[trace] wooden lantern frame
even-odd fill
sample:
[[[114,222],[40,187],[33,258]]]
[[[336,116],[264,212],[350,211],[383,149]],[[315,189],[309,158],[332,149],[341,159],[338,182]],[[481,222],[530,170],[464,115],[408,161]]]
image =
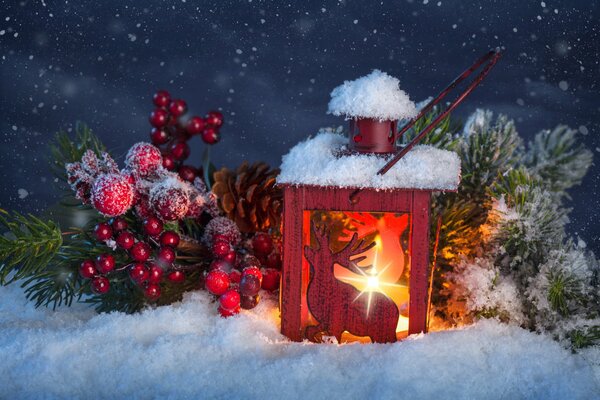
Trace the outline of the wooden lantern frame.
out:
[[[283,245],[283,269],[281,285],[281,332],[292,340],[300,341],[306,338],[302,321],[302,288],[303,282],[302,269],[303,249],[302,245],[303,231],[303,211],[319,210],[331,211],[411,213],[410,228],[409,253],[411,258],[409,292],[409,320],[408,335],[427,331],[429,276],[429,225],[431,190],[396,189],[388,190],[363,189],[352,203],[348,200],[354,189],[349,188],[329,188],[307,185],[282,185],[284,196]]]

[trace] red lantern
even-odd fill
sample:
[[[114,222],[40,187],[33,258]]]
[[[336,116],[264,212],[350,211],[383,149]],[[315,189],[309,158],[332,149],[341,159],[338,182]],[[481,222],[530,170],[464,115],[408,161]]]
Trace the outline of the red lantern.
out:
[[[339,342],[355,340],[379,342],[392,342],[411,334],[427,331],[430,265],[430,201],[432,192],[438,190],[456,190],[460,176],[460,161],[455,153],[420,145],[409,152],[420,139],[435,127],[483,78],[498,59],[500,53],[490,52],[420,111],[400,132],[396,134],[396,120],[366,115],[346,115],[352,119],[348,138],[327,131],[296,146],[284,159],[278,181],[284,193],[283,242],[283,265],[281,287],[281,332],[293,340],[321,341],[324,336],[335,336]],[[465,91],[439,117],[400,152],[396,154],[396,140],[454,87],[485,61],[489,62],[484,70]]]

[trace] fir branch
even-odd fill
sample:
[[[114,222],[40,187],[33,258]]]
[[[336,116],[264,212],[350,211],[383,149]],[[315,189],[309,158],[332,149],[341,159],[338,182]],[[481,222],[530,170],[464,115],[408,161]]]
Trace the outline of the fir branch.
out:
[[[17,213],[11,214],[4,210],[0,209],[0,224],[7,232],[0,239],[0,284],[5,285],[22,278],[34,276],[43,272],[47,265],[57,254],[63,244],[63,239],[61,231],[58,225],[51,221],[45,222],[32,215],[24,216]]]
[[[572,275],[566,273],[562,270],[549,270],[546,276],[548,281],[548,300],[553,310],[564,316],[569,315],[569,310],[568,301],[580,298],[580,283],[578,279]]]

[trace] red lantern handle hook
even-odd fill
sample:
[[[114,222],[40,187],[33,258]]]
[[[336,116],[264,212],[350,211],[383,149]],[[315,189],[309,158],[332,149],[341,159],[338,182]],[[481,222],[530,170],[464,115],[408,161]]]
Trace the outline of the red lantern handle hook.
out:
[[[453,81],[435,98],[422,108],[418,114],[405,125],[401,129],[396,136],[398,139],[420,119],[444,98],[449,93],[475,71],[485,63],[485,67],[483,69],[460,95],[448,105],[446,109],[441,113],[426,127],[418,134],[378,171],[376,175],[382,175],[386,173],[418,143],[428,134],[451,112],[477,87],[488,74],[503,54],[499,51],[491,50],[479,59]],[[355,189],[350,196],[350,203],[356,203],[356,197],[361,189]]]

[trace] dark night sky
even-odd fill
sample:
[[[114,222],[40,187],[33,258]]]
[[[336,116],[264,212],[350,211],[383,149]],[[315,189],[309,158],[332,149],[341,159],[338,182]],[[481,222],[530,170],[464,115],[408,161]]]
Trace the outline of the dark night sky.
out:
[[[47,146],[55,131],[80,120],[89,124],[115,154],[121,157],[131,144],[148,138],[152,92],[161,87],[188,101],[191,112],[202,115],[210,109],[221,108],[226,116],[222,142],[213,149],[215,164],[234,166],[245,160],[264,160],[277,166],[282,156],[292,145],[323,126],[341,125],[343,120],[325,114],[330,90],[344,80],[358,78],[376,67],[400,78],[402,88],[416,101],[435,94],[484,51],[499,46],[507,50],[504,57],[485,83],[460,108],[457,115],[462,118],[480,106],[513,117],[522,136],[527,139],[540,130],[562,123],[580,130],[582,139],[598,158],[600,150],[599,33],[600,2],[567,0],[430,1],[236,1],[87,1],[0,1],[1,134],[0,166],[2,185],[0,208],[39,212],[57,199],[45,161]],[[573,190],[571,233],[579,234],[593,249],[600,250],[599,206],[600,168],[596,164],[581,186]],[[201,143],[194,139],[192,160],[199,164]]]

